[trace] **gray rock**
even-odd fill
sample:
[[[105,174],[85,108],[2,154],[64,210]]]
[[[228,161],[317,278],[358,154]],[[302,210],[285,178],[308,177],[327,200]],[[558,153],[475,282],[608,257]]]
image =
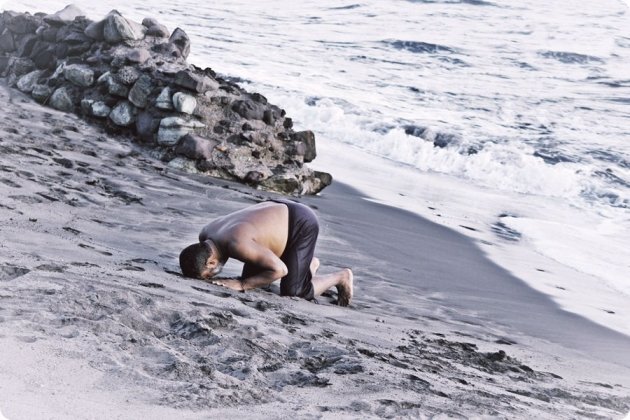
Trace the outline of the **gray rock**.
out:
[[[89,114],[90,112],[91,106],[94,101],[95,100],[89,99],[82,99],[80,103],[80,105],[81,109],[84,114]]]
[[[179,112],[189,114],[193,113],[197,105],[197,101],[193,96],[186,94],[182,92],[178,92],[174,94],[172,99],[174,108]]]
[[[270,110],[265,110],[263,114],[263,121],[268,125],[274,125],[275,121],[275,118],[272,111]]]
[[[64,66],[65,65],[62,61],[56,68],[54,72],[51,76],[48,77],[47,84],[54,88],[63,84],[66,82],[63,72]]]
[[[39,33],[38,31],[38,35],[43,41],[48,42],[56,42],[56,35],[58,31],[58,28],[52,27],[40,27],[43,28]],[[39,27],[38,30],[39,31]]]
[[[64,76],[67,80],[76,85],[82,87],[87,87],[91,86],[94,82],[94,72],[89,68],[85,66],[79,65],[69,65],[64,68]]]
[[[17,58],[13,57],[10,61],[10,73],[18,77],[28,73],[35,70],[35,66],[31,59],[25,58]]]
[[[259,171],[249,171],[245,176],[243,179],[244,182],[251,185],[257,185],[262,181],[265,179],[265,175]]]
[[[204,159],[210,159],[212,150],[220,143],[218,141],[206,139],[192,134],[187,134],[179,140],[175,149],[175,153],[186,157],[193,160]]]
[[[110,78],[112,77],[111,72],[107,71],[100,75],[98,79],[97,80],[97,84],[104,84],[108,83]]]
[[[216,90],[219,88],[219,84],[215,81],[207,77],[202,75],[196,74],[189,70],[183,70],[176,73],[175,84],[177,85],[198,93],[204,93],[210,90]]]
[[[52,88],[47,85],[42,84],[38,84],[33,87],[31,94],[34,100],[40,103],[45,103],[50,97],[53,91]]]
[[[196,129],[205,127],[205,125],[195,120],[188,120],[178,117],[168,117],[161,120],[158,132],[158,138],[157,140],[160,145],[166,145],[171,146],[177,143],[180,138]]]
[[[61,43],[56,43],[58,44],[54,44],[55,50],[55,56],[59,59],[65,59],[68,55],[69,46],[65,44]]]
[[[159,25],[159,23],[156,18],[150,17],[145,17],[142,21],[142,25],[146,27],[147,28],[149,28],[156,25]]]
[[[294,175],[290,174],[279,174],[268,178],[262,181],[261,185],[272,190],[280,192],[284,194],[288,194],[301,193],[300,188],[300,184]]]
[[[295,141],[304,145],[304,162],[308,163],[312,161],[316,158],[316,151],[315,136],[313,132],[309,130],[303,131],[294,133],[290,138]]]
[[[27,13],[19,14],[5,22],[7,28],[13,33],[19,35],[35,33],[35,32],[41,23],[41,18]]]
[[[63,77],[65,67],[65,63],[61,62],[56,68],[52,76],[50,76],[50,80],[62,82],[64,80],[60,79]]]
[[[259,93],[256,92],[251,94],[251,99],[254,101],[263,105],[267,105],[268,103],[268,101],[266,97]]]
[[[152,116],[150,112],[144,111],[137,115],[136,124],[136,133],[140,138],[146,142],[154,142],[154,136],[158,129],[160,121],[159,119]]]
[[[111,13],[105,18],[105,22],[103,32],[104,39],[108,42],[112,44],[127,40],[140,40],[144,38],[144,34],[147,29],[143,26],[126,18],[116,13]]]
[[[0,36],[0,51],[6,52],[10,52],[15,51],[16,47],[14,40],[13,35],[8,29],[4,29],[4,30]]]
[[[79,56],[85,53],[90,50],[91,46],[91,42],[85,42],[85,43],[73,45],[70,45],[66,54],[70,57],[74,57]]]
[[[169,42],[177,46],[181,53],[183,58],[186,59],[190,52],[190,40],[187,34],[180,28],[176,28],[171,35],[169,39]]]
[[[171,89],[168,87],[164,87],[155,101],[155,106],[160,109],[167,110],[172,110],[173,106],[171,98]]]
[[[133,84],[137,81],[141,74],[139,70],[132,66],[125,66],[118,71],[116,76],[119,82],[123,83],[125,85],[129,86]]]
[[[35,70],[19,78],[17,84],[17,88],[21,91],[27,93],[31,93],[36,85],[37,81],[42,73],[40,70]]]
[[[311,194],[315,194],[317,193],[326,187],[332,184],[333,178],[331,174],[326,172],[314,171],[313,178],[314,176],[313,182],[314,184],[311,188],[307,193]],[[315,182],[319,180],[319,183]]]
[[[140,108],[145,108],[148,103],[148,98],[152,91],[154,86],[150,77],[146,75],[142,75],[135,83],[129,93],[128,98],[131,103]]]
[[[10,66],[12,58],[13,57],[0,55],[0,77],[4,77],[7,70]]]
[[[20,37],[16,43],[17,54],[22,57],[26,57],[30,55],[34,47],[38,40],[38,37],[34,34],[27,34]]]
[[[84,30],[84,34],[90,38],[95,40],[100,41],[104,40],[104,32],[105,20],[100,20],[102,21],[93,22],[88,25]]]
[[[73,45],[80,44],[91,43],[91,39],[81,32],[72,31],[65,36],[62,41],[63,42]]]
[[[101,75],[97,81],[98,84],[106,84],[109,94],[115,96],[126,98],[129,94],[129,90],[126,86],[119,82],[118,82],[117,78],[113,76],[110,72],[107,72]]]
[[[148,28],[146,32],[146,36],[151,36],[161,38],[168,38],[170,34],[166,26],[159,24],[148,27]]]
[[[125,65],[128,63],[126,59],[127,58],[122,55],[115,55],[112,59],[110,63],[110,69],[114,70],[115,69],[117,70],[121,68]]]
[[[239,100],[234,102],[231,109],[242,117],[246,119],[255,120],[262,120],[264,115],[264,106],[258,103],[251,100]]]
[[[54,48],[46,44],[48,43],[41,42],[41,44],[37,44],[32,50],[31,57],[36,67],[40,69],[51,69],[56,67],[56,58],[54,54]]]
[[[124,85],[120,83],[113,77],[111,77],[108,83],[108,92],[112,95],[120,97],[127,98],[129,94],[129,88]]]
[[[113,108],[109,115],[110,120],[116,125],[125,127],[130,125],[134,120],[134,113],[135,109],[131,103],[127,101],[121,101]]]
[[[163,56],[179,58],[181,57],[181,52],[174,44],[167,42],[155,45],[151,47],[151,51],[163,55]]]
[[[65,87],[60,87],[54,91],[50,99],[50,106],[58,110],[68,112],[72,111],[74,109],[74,105],[71,97],[67,91]]]
[[[142,64],[146,62],[150,58],[150,54],[148,50],[144,48],[137,48],[128,52],[126,56],[127,61],[133,63],[138,64]]]
[[[290,142],[285,149],[288,154],[292,156],[297,156],[302,157],[302,161],[303,161],[303,157],[306,151],[306,146],[301,142],[297,142],[293,141],[295,142]]]
[[[11,19],[19,13],[13,11],[7,10],[3,10],[5,11],[0,12],[0,29],[3,29],[6,22]]]
[[[168,167],[181,171],[184,171],[190,173],[199,173],[199,171],[196,167],[196,163],[184,157],[178,156],[168,162]]]
[[[307,171],[306,176],[302,176],[301,183],[298,193],[301,194],[316,194],[326,187],[332,183],[332,177],[329,173],[314,171]]]
[[[87,16],[83,11],[73,4],[70,4],[61,10],[56,12],[53,14],[46,15],[43,20],[50,25],[55,26],[61,26],[65,24],[73,21],[76,17],[81,16]]]
[[[94,101],[90,106],[90,112],[92,116],[99,118],[105,118],[111,113],[112,109],[103,102],[101,101]]]

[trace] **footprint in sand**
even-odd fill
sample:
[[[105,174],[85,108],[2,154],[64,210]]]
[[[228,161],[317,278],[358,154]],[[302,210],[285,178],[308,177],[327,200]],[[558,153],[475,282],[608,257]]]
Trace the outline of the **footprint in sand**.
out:
[[[142,282],[144,283],[139,283],[140,286],[150,288],[164,288],[165,286],[161,284],[157,283],[147,282]]]
[[[19,184],[9,179],[4,178],[3,177],[0,181],[1,182],[6,185],[13,188],[21,188],[23,187]]]
[[[94,250],[94,251],[107,256],[111,256],[113,255],[111,252],[99,250],[94,247],[83,243],[79,243],[78,246],[85,249],[89,249]]]
[[[38,266],[37,265],[36,269],[42,271],[53,272],[62,273],[66,271],[67,267],[67,266],[63,265],[49,264],[43,264]]]
[[[12,280],[22,276],[30,272],[30,270],[26,268],[22,267],[7,265],[0,265],[0,281]]]
[[[43,200],[39,198],[34,196],[22,195],[12,195],[7,198],[10,198],[14,200],[19,201],[25,204],[38,204],[43,203]]]

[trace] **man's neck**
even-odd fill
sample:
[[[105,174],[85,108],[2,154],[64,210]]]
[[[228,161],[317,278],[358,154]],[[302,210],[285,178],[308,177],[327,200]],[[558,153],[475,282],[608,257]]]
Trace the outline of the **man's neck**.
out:
[[[216,255],[217,260],[221,263],[223,264],[227,261],[228,257],[221,244],[212,239],[206,239],[206,242],[209,244],[210,248],[211,246],[212,254]]]

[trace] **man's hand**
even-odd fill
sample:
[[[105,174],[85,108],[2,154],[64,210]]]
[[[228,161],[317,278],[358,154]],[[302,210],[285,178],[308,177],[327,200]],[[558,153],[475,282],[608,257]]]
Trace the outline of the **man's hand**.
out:
[[[240,279],[236,279],[226,278],[225,279],[221,279],[209,280],[210,283],[216,285],[222,286],[228,288],[232,290],[243,292],[244,290],[242,282]]]

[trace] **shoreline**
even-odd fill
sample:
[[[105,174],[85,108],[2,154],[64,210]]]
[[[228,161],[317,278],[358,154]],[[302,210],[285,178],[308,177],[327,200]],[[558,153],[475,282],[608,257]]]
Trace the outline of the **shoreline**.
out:
[[[630,336],[629,311],[626,301],[627,296],[617,285],[584,272],[577,267],[554,259],[540,250],[526,231],[510,230],[512,225],[533,218],[533,213],[545,210],[544,203],[534,197],[528,203],[524,197],[508,204],[494,192],[473,187],[469,189],[458,188],[457,180],[438,173],[419,173],[410,167],[364,151],[353,146],[325,138],[318,160],[314,162],[314,168],[331,171],[336,167],[335,178],[355,188],[370,201],[387,205],[404,210],[458,233],[475,243],[484,256],[512,276],[524,281],[528,287],[548,297],[564,311],[583,317],[605,328]],[[572,222],[589,226],[593,221],[579,219]],[[499,217],[507,214],[515,214],[519,217]],[[572,213],[565,213],[565,217],[570,219]]]
[[[489,259],[472,239],[454,230],[426,219],[414,213],[387,205],[373,202],[351,186],[336,182],[321,194],[321,202],[317,198],[303,198],[303,201],[319,205],[321,209],[327,209],[326,214],[335,214],[337,233],[343,236],[354,235],[357,240],[352,246],[359,248],[360,252],[375,257],[380,254],[390,263],[387,269],[396,280],[389,280],[390,284],[396,285],[399,279],[401,285],[422,295],[436,296],[433,300],[436,304],[473,314],[472,318],[482,318],[475,320],[506,327],[510,331],[550,341],[574,349],[579,349],[602,360],[609,360],[630,368],[630,356],[624,354],[624,349],[630,348],[630,337],[594,322],[582,316],[564,310],[548,296],[536,290]],[[369,221],[383,219],[388,228],[377,230],[371,235]],[[418,230],[417,236],[410,232]]]

